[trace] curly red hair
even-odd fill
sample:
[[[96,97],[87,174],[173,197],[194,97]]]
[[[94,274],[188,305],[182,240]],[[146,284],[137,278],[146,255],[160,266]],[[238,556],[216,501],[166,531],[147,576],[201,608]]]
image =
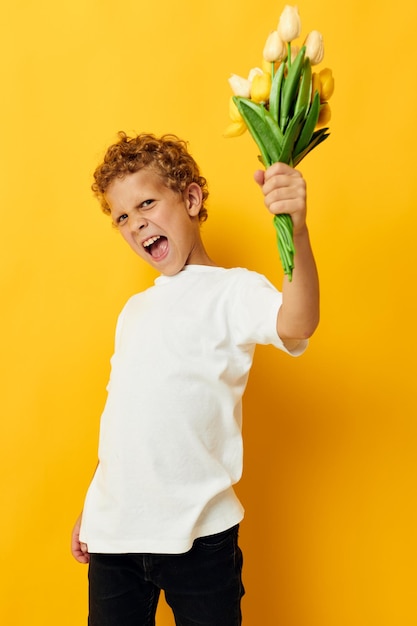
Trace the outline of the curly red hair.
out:
[[[105,154],[103,163],[97,167],[94,173],[94,181],[92,189],[99,200],[104,213],[110,214],[110,208],[105,198],[105,193],[112,181],[116,178],[122,178],[143,168],[153,169],[162,177],[167,187],[181,193],[193,182],[198,184],[202,191],[202,205],[199,215],[199,221],[204,222],[208,216],[205,204],[209,194],[206,180],[200,173],[198,165],[188,151],[186,142],[171,134],[166,134],[158,138],[152,134],[140,134],[134,137],[129,137],[122,131],[118,133],[119,141],[108,148]]]

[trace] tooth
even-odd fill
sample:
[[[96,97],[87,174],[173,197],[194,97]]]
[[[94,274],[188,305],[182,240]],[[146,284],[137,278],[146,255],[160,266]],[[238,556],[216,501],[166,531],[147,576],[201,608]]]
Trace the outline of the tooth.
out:
[[[153,236],[144,242],[143,245],[144,247],[148,247],[151,245],[161,237],[159,236]]]

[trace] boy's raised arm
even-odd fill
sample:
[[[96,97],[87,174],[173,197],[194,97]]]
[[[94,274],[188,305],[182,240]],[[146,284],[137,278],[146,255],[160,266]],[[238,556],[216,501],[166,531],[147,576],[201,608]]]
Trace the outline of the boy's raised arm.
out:
[[[260,186],[264,195],[264,203],[272,214],[288,213],[291,217],[293,222],[294,245],[296,250],[295,259],[295,265],[291,283],[285,275],[282,289],[283,295],[283,302],[277,318],[277,330],[279,335],[288,349],[294,349],[300,341],[310,337],[317,327],[319,320],[319,286],[317,270],[310,242],[306,219],[306,184],[300,172],[283,163],[275,163],[264,172],[259,169],[255,174],[255,180]]]

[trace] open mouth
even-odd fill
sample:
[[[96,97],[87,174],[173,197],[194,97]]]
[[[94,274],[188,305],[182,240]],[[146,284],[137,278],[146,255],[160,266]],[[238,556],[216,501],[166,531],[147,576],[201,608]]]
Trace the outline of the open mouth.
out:
[[[143,246],[146,252],[152,256],[153,259],[158,259],[166,254],[168,243],[167,237],[159,235],[151,237],[143,242]]]

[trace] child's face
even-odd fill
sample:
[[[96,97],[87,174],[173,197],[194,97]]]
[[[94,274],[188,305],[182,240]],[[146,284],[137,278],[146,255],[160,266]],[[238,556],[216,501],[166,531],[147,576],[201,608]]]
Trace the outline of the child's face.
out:
[[[165,186],[161,177],[150,169],[142,169],[121,179],[115,179],[109,186],[105,194],[106,201],[110,207],[113,221],[128,244],[140,257],[163,274],[173,275],[181,271],[186,264],[211,264],[201,241],[198,214],[201,207],[201,189],[196,183],[192,183],[183,194],[174,191]]]

